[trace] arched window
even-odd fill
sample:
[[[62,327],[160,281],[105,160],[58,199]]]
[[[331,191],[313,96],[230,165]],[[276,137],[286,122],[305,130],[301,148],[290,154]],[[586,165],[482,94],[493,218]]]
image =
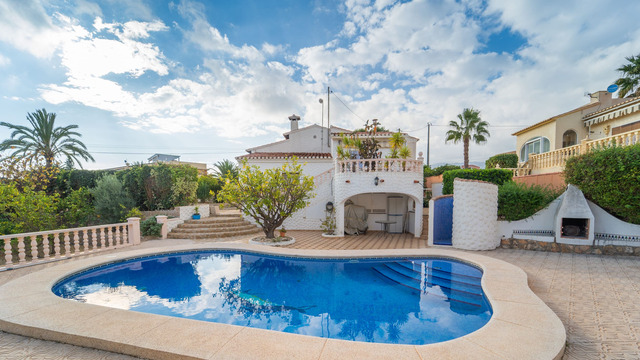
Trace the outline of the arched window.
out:
[[[528,160],[530,154],[537,154],[547,152],[550,150],[550,141],[545,137],[536,137],[527,141],[522,147],[520,153],[520,161],[524,162]]]
[[[577,144],[577,135],[575,131],[571,130],[567,130],[563,135],[562,140],[562,148],[572,146]]]

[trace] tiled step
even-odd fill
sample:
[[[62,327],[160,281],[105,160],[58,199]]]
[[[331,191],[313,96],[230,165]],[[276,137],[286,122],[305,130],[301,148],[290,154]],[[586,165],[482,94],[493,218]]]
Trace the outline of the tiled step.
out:
[[[470,274],[466,274],[459,272],[455,272],[447,271],[431,266],[426,266],[429,270],[435,273],[439,273],[441,275],[447,276],[454,280],[480,285],[481,283],[481,276],[478,276]],[[420,268],[414,268],[414,263],[410,261],[399,261],[395,264],[403,266],[411,270],[416,272],[420,272]]]
[[[235,214],[228,214],[224,215],[216,215],[211,217],[195,220],[188,220],[171,231],[167,237],[177,239],[211,239],[256,234],[262,231],[253,224],[243,219],[241,215]]]
[[[458,280],[450,274],[442,274],[430,269],[425,280],[427,284],[431,286],[435,285],[451,289],[453,291],[466,292],[475,295],[479,295],[482,290],[480,284],[472,283],[458,279]],[[409,278],[419,281],[423,281],[423,275],[419,272],[414,271],[397,263],[387,263],[385,266]]]
[[[256,227],[252,229],[220,232],[220,231],[207,232],[189,233],[181,233],[172,231],[168,236],[169,238],[176,239],[210,239],[231,237],[245,235],[256,234],[262,231]]]
[[[442,298],[476,307],[482,307],[482,296],[479,294],[473,294],[456,291],[452,291],[451,290],[447,297],[436,292],[429,285],[422,290],[420,281],[401,274],[385,266],[374,266],[372,269],[387,279],[395,283],[420,292],[425,294]],[[443,286],[438,286],[442,289],[452,290],[453,289]]]

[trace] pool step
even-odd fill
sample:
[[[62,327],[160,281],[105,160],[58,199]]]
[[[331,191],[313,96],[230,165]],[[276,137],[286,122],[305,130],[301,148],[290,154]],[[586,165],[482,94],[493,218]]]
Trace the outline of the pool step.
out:
[[[432,287],[437,284],[430,284],[429,282],[425,282],[427,286],[424,288],[421,287],[422,282],[399,273],[384,265],[373,266],[372,269],[387,279],[393,282],[411,289],[416,290],[422,293],[457,302],[481,308],[483,299],[481,294],[477,293],[474,294],[461,291],[442,285],[437,285],[443,290],[448,290],[449,292],[448,296],[437,293]]]
[[[255,234],[261,233],[261,229],[255,225],[243,219],[240,214],[226,214],[222,216],[218,215],[197,220],[188,220],[171,231],[168,235],[169,238],[176,239],[213,239]]]
[[[481,278],[474,279],[454,273],[436,269],[430,267],[426,267],[425,270],[430,278],[433,278],[435,282],[440,282],[445,283],[450,282],[475,292],[481,290]],[[410,263],[393,262],[386,265],[394,270],[410,277],[414,277],[419,280],[422,275],[422,271],[417,268],[413,268]]]
[[[464,274],[447,270],[440,269],[440,268],[431,264],[426,264],[426,269],[433,273],[437,273],[443,276],[450,276],[451,279],[481,285],[481,275]],[[418,265],[408,259],[407,261],[400,261],[396,262],[397,264],[405,267],[413,271],[420,272],[420,268],[414,268],[414,265]]]

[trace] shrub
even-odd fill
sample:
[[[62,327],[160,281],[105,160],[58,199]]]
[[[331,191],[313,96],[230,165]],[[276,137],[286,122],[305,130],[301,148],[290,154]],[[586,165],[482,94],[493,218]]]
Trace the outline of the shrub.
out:
[[[124,190],[122,184],[115,175],[106,175],[97,181],[96,187],[90,190],[91,193],[94,197],[95,212],[100,218],[100,223],[116,223],[122,219],[129,209],[133,207],[133,202],[129,195]]]
[[[26,187],[21,191],[18,190],[15,184],[0,184],[0,234],[6,234],[41,231],[48,230],[56,228],[56,217],[55,215],[58,198],[58,194],[48,195],[43,191],[34,191],[30,187]]]
[[[449,170],[456,170],[460,169],[460,166],[454,165],[450,165],[446,164],[432,169],[428,166],[424,164],[423,172],[425,177],[436,176],[440,175]]]
[[[622,220],[636,224],[640,224],[640,143],[632,146],[622,147],[613,147],[596,150],[583,155],[571,158],[567,161],[565,169],[565,179],[568,184],[572,184],[581,189],[586,198],[597,204]]]
[[[446,171],[443,175],[443,194],[445,195],[453,193],[453,183],[455,178],[480,180],[493,183],[499,186],[511,180],[513,175],[511,170],[497,169],[460,169],[456,170],[452,170]]]
[[[132,207],[134,208],[130,209],[124,217],[123,221],[124,221],[129,218],[134,217],[141,218],[143,217],[143,213],[140,211],[138,207]]]
[[[143,236],[161,236],[161,234],[162,224],[157,223],[157,220],[155,216],[153,216],[141,222],[140,226],[141,232]]]
[[[212,198],[215,199],[215,195],[220,191],[221,187],[220,183],[217,179],[207,175],[198,177],[198,187],[196,191],[198,199],[203,202],[211,200]]]
[[[561,195],[562,190],[548,187],[544,187],[537,185],[527,185],[509,181],[499,186],[498,193],[498,216],[509,221],[521,220],[533,215],[538,211],[544,208],[557,197]]]
[[[69,228],[86,226],[95,221],[95,213],[93,201],[94,201],[93,196],[89,190],[83,187],[82,187],[77,190],[72,191],[68,196],[60,200],[58,204],[58,214],[61,227],[65,228]]]
[[[172,194],[171,201],[172,199],[172,207],[188,205],[193,203],[197,201],[196,192],[198,185],[197,181],[188,180],[183,177],[175,179],[171,188]]]
[[[78,190],[82,188],[89,189],[95,187],[97,180],[107,174],[112,174],[115,172],[111,170],[77,170],[74,169],[70,170],[61,170],[56,179],[55,184],[55,190],[63,196],[66,196],[75,190]]]
[[[507,153],[495,155],[486,160],[485,165],[485,169],[492,169],[496,167],[496,164],[503,168],[517,168],[518,164],[518,156],[514,153]]]

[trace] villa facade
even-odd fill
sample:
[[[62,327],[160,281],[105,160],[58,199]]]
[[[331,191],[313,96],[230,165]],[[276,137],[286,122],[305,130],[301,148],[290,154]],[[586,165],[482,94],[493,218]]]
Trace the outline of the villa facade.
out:
[[[387,157],[391,151],[389,141],[393,132],[378,132],[371,135],[379,143],[379,157],[374,159],[355,159],[342,160],[338,158],[337,149],[342,143],[342,135],[352,135],[352,131],[334,126],[328,128],[315,125],[299,128],[298,123],[300,117],[294,115],[288,118],[291,123],[291,131],[283,134],[284,140],[247,149],[247,154],[235,158],[239,161],[246,161],[248,165],[255,165],[262,169],[276,168],[295,155],[303,165],[303,171],[305,175],[314,177],[315,196],[307,207],[293,214],[283,225],[289,230],[319,230],[323,221],[329,216],[335,216],[336,226],[336,235],[344,235],[345,225],[345,206],[352,204],[366,213],[365,219],[368,230],[386,230],[390,232],[409,232],[418,237],[422,234],[423,170],[422,154],[416,155],[417,138],[403,134],[410,152],[410,157],[406,159],[392,159]],[[355,137],[365,137],[370,135],[363,133],[354,133]],[[383,221],[389,222],[386,226]]]
[[[545,174],[563,171],[565,162],[570,157],[585,153],[593,148],[615,144],[622,146],[632,145],[639,142],[640,132],[640,98],[622,99],[612,99],[612,94],[606,91],[599,91],[590,95],[591,99],[590,103],[542,121],[514,133],[516,137],[516,149],[519,159],[519,168],[515,170],[515,176]]]

